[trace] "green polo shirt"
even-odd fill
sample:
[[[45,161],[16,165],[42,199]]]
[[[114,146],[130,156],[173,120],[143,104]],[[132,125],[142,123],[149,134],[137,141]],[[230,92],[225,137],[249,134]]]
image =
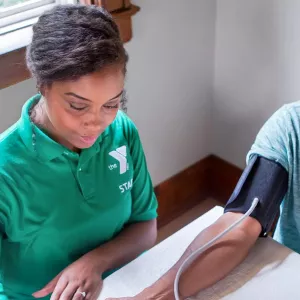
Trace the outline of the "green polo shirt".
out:
[[[20,120],[0,136],[0,277],[4,290],[0,299],[32,299],[31,294],[40,289],[58,274],[63,269],[89,251],[114,238],[127,224],[150,220],[156,218],[157,203],[148,171],[144,154],[137,130],[134,124],[123,112],[119,111],[114,121],[103,133],[92,147],[84,150],[79,154],[73,152],[54,141],[29,121],[29,109],[40,96],[36,95],[24,105]]]

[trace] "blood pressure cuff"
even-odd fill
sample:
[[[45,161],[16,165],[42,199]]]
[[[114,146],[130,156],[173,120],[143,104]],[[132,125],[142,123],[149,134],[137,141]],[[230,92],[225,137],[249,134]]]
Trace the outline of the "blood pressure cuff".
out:
[[[249,210],[254,198],[258,198],[259,202],[251,215],[254,218],[259,221],[262,227],[262,231],[260,236],[266,236],[272,226],[279,211],[280,205],[287,191],[288,185],[288,172],[277,162],[258,156],[254,156],[250,161],[243,173],[233,193],[225,207],[224,212],[234,212],[245,213]]]

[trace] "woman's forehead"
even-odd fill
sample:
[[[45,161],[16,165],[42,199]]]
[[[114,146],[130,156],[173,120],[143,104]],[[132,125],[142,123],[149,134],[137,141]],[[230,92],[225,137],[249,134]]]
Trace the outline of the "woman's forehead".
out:
[[[54,83],[52,92],[56,92],[62,95],[63,94],[67,96],[74,96],[74,94],[80,97],[76,98],[84,98],[81,100],[88,100],[92,102],[106,102],[117,97],[121,95],[124,88],[124,74],[121,70],[116,72],[115,70],[110,72],[100,72],[94,73],[81,77],[75,81],[63,81]]]

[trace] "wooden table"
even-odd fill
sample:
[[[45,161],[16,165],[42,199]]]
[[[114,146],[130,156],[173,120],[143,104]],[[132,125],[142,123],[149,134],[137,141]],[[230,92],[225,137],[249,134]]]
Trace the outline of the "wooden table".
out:
[[[261,238],[256,244],[245,261],[225,278],[213,286],[200,292],[195,299],[214,300],[220,299],[233,300],[296,300],[300,300],[300,256],[294,252],[276,242],[270,238]],[[211,210],[150,250],[146,253],[112,275],[105,280],[103,290],[99,299],[104,300],[109,297],[122,297],[135,295],[154,282],[167,271],[170,267],[176,263],[187,247],[200,232],[219,218],[223,212],[223,208],[216,207]]]

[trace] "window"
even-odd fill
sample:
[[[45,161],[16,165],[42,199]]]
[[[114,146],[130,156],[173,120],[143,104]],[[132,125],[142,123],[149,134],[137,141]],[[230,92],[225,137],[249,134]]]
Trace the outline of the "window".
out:
[[[7,87],[27,79],[31,77],[26,67],[24,56],[25,56],[26,46],[30,43],[32,34],[32,26],[37,20],[39,15],[48,9],[53,7],[54,5],[66,3],[76,3],[80,0],[54,0],[52,1],[44,0],[0,0],[0,85],[0,89]],[[129,41],[132,37],[131,18],[141,9],[133,4],[124,11],[111,12],[113,17],[120,29],[121,37],[124,43]],[[80,3],[91,4],[91,2],[97,2],[101,5],[102,0],[81,0]]]
[[[0,0],[0,34],[6,33],[18,29],[31,25],[35,22],[37,17],[45,11],[51,9],[54,5],[60,4],[75,3],[75,0]]]

